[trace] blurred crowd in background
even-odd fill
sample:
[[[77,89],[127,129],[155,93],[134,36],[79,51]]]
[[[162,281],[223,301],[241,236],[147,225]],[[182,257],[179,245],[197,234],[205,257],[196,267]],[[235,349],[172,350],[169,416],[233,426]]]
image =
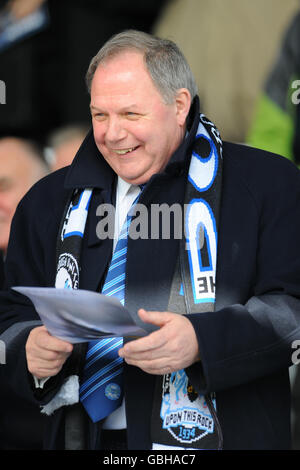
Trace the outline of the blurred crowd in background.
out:
[[[5,103],[0,98],[0,249],[4,259],[8,241],[10,223],[18,202],[34,182],[46,174],[71,163],[82,141],[90,128],[89,97],[85,83],[85,74],[91,59],[110,36],[125,29],[138,29],[174,40],[185,54],[197,81],[202,111],[217,124],[223,139],[259,147],[287,157],[299,166],[300,159],[300,0],[174,0],[111,0],[107,2],[96,0],[0,0],[0,81],[5,84]],[[39,411],[12,394],[0,375],[0,449],[41,449],[43,423]],[[290,369],[293,397],[293,426],[294,448],[300,449],[300,387],[296,367]]]

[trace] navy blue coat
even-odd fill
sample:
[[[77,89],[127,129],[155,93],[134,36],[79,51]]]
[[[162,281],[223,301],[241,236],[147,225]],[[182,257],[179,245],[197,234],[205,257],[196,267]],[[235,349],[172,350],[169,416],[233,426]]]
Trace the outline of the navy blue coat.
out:
[[[220,441],[224,449],[288,449],[290,445],[290,397],[288,373],[292,352],[292,341],[300,338],[300,178],[298,169],[284,158],[245,146],[225,142],[223,148],[224,165],[220,225],[219,229],[216,289],[216,312],[187,315],[193,325],[198,338],[201,361],[186,370],[195,388],[201,393],[216,392],[218,417],[221,428]],[[27,373],[24,346],[33,321],[38,318],[31,304],[20,294],[10,292],[9,287],[18,285],[39,286],[54,286],[56,270],[55,252],[58,229],[69,193],[76,187],[95,187],[88,218],[82,251],[80,288],[97,290],[111,256],[112,240],[98,240],[95,227],[99,221],[95,211],[100,202],[111,202],[115,176],[99,153],[91,133],[85,140],[72,165],[45,178],[34,186],[19,205],[13,223],[6,264],[7,291],[0,294],[0,329],[12,332],[7,354],[8,360],[7,375],[13,386],[34,399],[31,376]],[[166,310],[179,247],[179,240],[130,240],[128,246],[126,285],[127,308],[136,310],[141,307],[151,310]],[[133,366],[125,365],[124,375],[129,449],[149,449],[151,444],[150,431],[154,378]],[[172,157],[165,170],[152,178],[139,203],[183,203],[190,139],[182,144]],[[64,377],[81,369],[84,353],[79,347],[69,359],[61,372],[47,384],[45,391],[35,397],[45,404],[56,393]],[[64,448],[64,409],[60,409],[48,419],[48,428],[45,438],[47,448]]]

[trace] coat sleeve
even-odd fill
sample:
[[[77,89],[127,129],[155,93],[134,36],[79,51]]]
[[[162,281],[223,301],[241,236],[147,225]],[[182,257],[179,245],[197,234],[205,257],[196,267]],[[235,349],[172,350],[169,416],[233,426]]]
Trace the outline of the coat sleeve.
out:
[[[202,393],[224,390],[253,381],[276,372],[291,365],[294,340],[300,340],[300,174],[297,168],[288,162],[276,161],[277,168],[276,173],[260,192],[256,191],[254,195],[258,210],[258,218],[257,248],[253,255],[256,259],[256,273],[250,290],[251,294],[246,302],[226,305],[218,311],[187,315],[194,327],[198,339],[201,361],[187,369],[188,376]]]
[[[12,289],[17,286],[25,286],[46,287],[53,286],[55,274],[55,249],[59,218],[51,208],[58,206],[54,204],[49,204],[50,198],[42,183],[38,183],[24,198],[19,205],[12,222],[10,238],[5,264],[5,287],[0,293],[0,339],[5,351],[5,363],[1,365],[5,377],[11,384],[16,393],[21,395],[32,401],[40,400],[40,404],[50,401],[73,368],[75,353],[71,355],[62,371],[54,378],[49,380],[43,390],[36,390],[33,379],[27,368],[25,347],[30,331],[42,323],[30,300]]]

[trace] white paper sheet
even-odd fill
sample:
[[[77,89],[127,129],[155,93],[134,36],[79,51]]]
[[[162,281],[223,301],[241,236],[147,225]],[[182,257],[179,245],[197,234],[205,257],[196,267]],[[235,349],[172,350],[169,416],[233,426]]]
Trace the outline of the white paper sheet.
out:
[[[26,287],[18,286],[13,289],[28,297],[32,302],[43,323],[51,335],[73,343],[85,342],[103,337],[114,337],[143,336],[148,333],[136,324],[133,317],[125,307],[115,298],[91,291],[66,289],[30,287]]]

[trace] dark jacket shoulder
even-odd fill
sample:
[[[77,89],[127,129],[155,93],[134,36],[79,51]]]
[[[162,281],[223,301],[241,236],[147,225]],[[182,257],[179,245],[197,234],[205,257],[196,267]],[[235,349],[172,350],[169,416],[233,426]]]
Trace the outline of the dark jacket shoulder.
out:
[[[23,198],[19,204],[17,210],[23,210],[28,207],[30,209],[30,213],[37,211],[41,217],[42,215],[48,213],[52,215],[57,212],[57,208],[61,207],[70,193],[70,190],[64,189],[64,183],[69,166],[64,168],[56,171],[46,176],[33,185]]]
[[[259,181],[264,180],[267,184],[271,176],[273,176],[284,184],[288,178],[299,179],[300,173],[296,165],[286,158],[280,155],[257,148],[252,147],[247,145],[228,142],[224,142],[223,149],[224,163],[235,168],[240,172],[240,176],[244,178],[248,181]]]
[[[240,184],[247,188],[247,190],[258,206],[260,206],[266,198],[270,198],[270,196],[279,197],[283,200],[288,199],[290,194],[299,193],[300,183],[300,172],[296,165],[284,157],[279,155],[246,145],[224,142],[223,150],[224,164],[224,183]]]

